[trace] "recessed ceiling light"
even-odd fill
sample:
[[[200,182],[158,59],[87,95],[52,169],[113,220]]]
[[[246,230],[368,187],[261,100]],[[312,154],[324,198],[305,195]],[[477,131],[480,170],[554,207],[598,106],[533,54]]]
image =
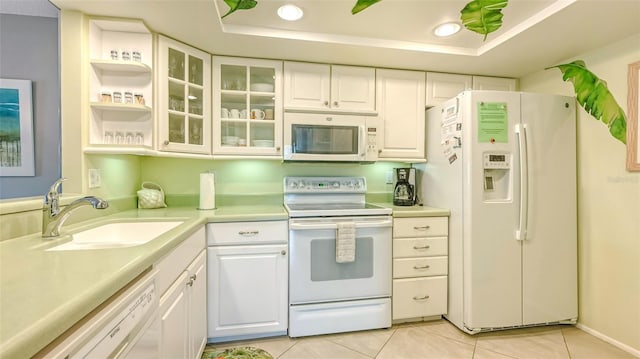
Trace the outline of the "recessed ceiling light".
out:
[[[288,4],[281,6],[277,11],[278,16],[285,20],[291,21],[295,21],[300,19],[303,15],[303,11],[298,6],[291,4]]]
[[[461,27],[458,23],[452,22],[448,22],[450,23],[444,23],[437,26],[434,30],[434,34],[439,37],[443,37],[450,36],[458,32],[461,28]]]

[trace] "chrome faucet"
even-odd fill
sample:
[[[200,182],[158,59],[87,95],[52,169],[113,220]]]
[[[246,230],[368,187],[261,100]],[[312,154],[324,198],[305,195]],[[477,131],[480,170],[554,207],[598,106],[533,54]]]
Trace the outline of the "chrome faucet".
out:
[[[59,236],[60,227],[74,210],[85,205],[90,205],[97,209],[104,209],[108,208],[108,202],[102,199],[92,196],[87,196],[76,200],[67,206],[60,210],[59,205],[59,188],[62,182],[66,180],[66,178],[61,178],[52,185],[47,194],[45,194],[43,210],[42,235],[45,238],[55,237]]]

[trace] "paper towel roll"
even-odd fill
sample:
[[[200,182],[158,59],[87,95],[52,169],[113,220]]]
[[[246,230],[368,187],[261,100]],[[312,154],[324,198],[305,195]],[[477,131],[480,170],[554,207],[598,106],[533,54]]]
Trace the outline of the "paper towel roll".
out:
[[[215,209],[215,194],[214,173],[207,172],[200,174],[200,196],[199,209],[204,210]]]

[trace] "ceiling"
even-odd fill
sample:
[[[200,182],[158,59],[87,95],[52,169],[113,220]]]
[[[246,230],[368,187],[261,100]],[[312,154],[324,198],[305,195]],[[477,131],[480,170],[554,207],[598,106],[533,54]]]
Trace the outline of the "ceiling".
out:
[[[450,38],[437,38],[432,33],[434,26],[446,21],[459,21],[460,11],[470,0],[383,0],[355,15],[351,15],[351,9],[357,0],[259,0],[255,9],[238,11],[221,20],[229,8],[222,0],[51,0],[58,8],[82,11],[88,14],[142,19],[152,31],[167,35],[213,54],[359,65],[510,77],[518,77],[573,58],[578,55],[630,36],[640,33],[640,0],[511,0],[503,11],[503,26],[483,40],[483,36],[464,29]],[[300,21],[290,22],[277,18],[276,9],[284,3],[294,3],[303,9],[305,15]]]

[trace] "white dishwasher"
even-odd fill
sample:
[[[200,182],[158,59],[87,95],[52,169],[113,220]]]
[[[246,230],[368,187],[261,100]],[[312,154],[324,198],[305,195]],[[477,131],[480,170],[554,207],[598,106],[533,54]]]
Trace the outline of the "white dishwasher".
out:
[[[207,224],[208,309],[208,342],[217,342],[287,334],[288,318],[288,228],[287,221],[254,221],[250,222],[213,223]]]
[[[157,358],[159,354],[159,330],[157,316],[158,300],[155,288],[155,270],[139,278],[114,299],[110,299],[104,308],[87,318],[85,323],[68,335],[52,348],[46,348],[34,358],[120,358],[153,359]]]

